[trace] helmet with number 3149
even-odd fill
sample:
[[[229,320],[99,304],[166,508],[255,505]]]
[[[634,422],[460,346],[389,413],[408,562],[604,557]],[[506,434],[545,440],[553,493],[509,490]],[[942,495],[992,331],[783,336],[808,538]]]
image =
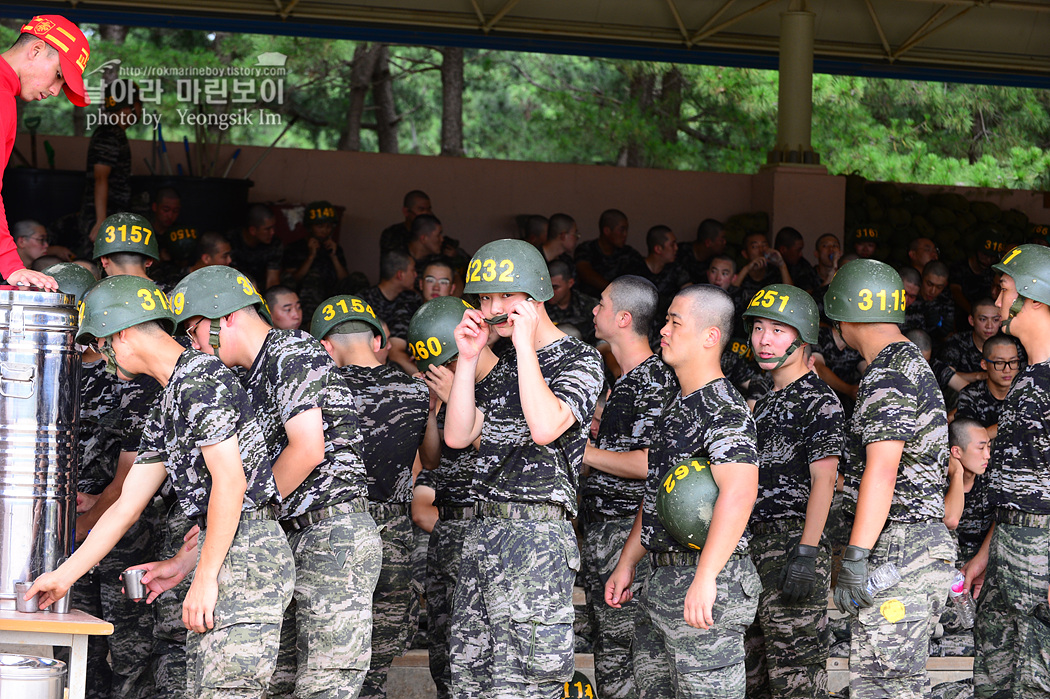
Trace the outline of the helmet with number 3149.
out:
[[[209,319],[218,319],[243,308],[255,305],[262,316],[269,321],[269,314],[264,300],[248,277],[241,272],[231,267],[220,265],[212,265],[196,270],[182,279],[173,290],[171,298],[172,308],[177,322],[181,323],[190,318],[199,316]]]
[[[352,295],[342,295],[328,298],[319,305],[312,316],[310,327],[310,334],[319,341],[323,339],[339,326],[350,323],[361,325],[360,331],[367,329],[372,331],[373,335],[381,337],[385,346],[387,339],[382,324],[369,304],[362,299]]]
[[[459,354],[454,335],[455,328],[462,320],[465,311],[474,307],[453,295],[430,300],[421,306],[411,318],[407,335],[408,348],[419,371],[425,373],[430,366],[446,364]]]
[[[150,223],[142,216],[132,213],[116,213],[103,220],[99,227],[93,250],[93,259],[97,260],[104,256],[119,253],[138,253],[159,262],[159,243]]]
[[[80,306],[80,321],[76,341],[84,345],[98,338],[105,338],[130,327],[149,321],[158,321],[170,331],[176,326],[168,299],[152,280],[130,275],[119,275],[106,278],[94,285],[86,294]]]
[[[501,239],[483,245],[473,257],[467,267],[464,292],[468,294],[525,293],[538,302],[545,302],[553,297],[553,290],[547,265],[542,253],[533,245],[523,240]]]
[[[831,321],[857,323],[903,323],[905,319],[905,291],[900,275],[889,265],[879,261],[868,259],[858,259],[848,263],[838,270],[824,297],[826,315]]]

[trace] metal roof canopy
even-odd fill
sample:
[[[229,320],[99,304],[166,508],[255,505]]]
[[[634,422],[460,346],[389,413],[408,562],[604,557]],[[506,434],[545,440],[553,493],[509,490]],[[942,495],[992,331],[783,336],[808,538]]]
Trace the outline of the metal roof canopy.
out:
[[[43,13],[60,13],[77,22],[361,40],[420,45],[455,46],[670,62],[777,69],[780,13],[788,9],[790,0],[209,0],[91,0],[59,2],[45,0],[31,4],[4,4],[0,15],[24,19]],[[814,72],[890,78],[1050,88],[1050,0],[808,0],[806,9],[817,14],[814,53]]]

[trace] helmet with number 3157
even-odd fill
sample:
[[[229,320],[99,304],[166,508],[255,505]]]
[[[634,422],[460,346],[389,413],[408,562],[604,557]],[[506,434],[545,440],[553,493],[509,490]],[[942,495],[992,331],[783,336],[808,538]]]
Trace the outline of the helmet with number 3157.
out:
[[[553,297],[553,290],[547,265],[542,253],[533,245],[523,240],[501,239],[486,244],[480,247],[467,266],[464,292],[468,294],[525,293],[538,302],[545,302]]]
[[[138,253],[159,262],[159,243],[150,223],[140,215],[122,212],[114,214],[103,220],[99,227],[93,250],[93,259],[97,260],[104,256],[120,253]]]
[[[86,344],[100,338],[109,337],[122,330],[149,321],[158,321],[170,331],[174,329],[175,321],[168,299],[151,280],[129,275],[118,275],[104,279],[96,284],[86,293],[80,307],[80,319],[76,342]]]
[[[824,297],[826,314],[831,321],[855,323],[903,323],[905,319],[905,292],[901,276],[888,264],[870,259],[858,259],[848,263],[838,270]]]

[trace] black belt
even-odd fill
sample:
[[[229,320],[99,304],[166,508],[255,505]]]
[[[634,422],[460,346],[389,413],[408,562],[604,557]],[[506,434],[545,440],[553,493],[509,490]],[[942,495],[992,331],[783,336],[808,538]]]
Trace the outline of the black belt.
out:
[[[650,553],[650,562],[653,567],[682,566],[695,566],[699,563],[700,551],[695,552],[670,552]]]
[[[474,505],[462,506],[442,505],[437,507],[438,511],[439,520],[443,521],[464,520],[470,520],[474,518]]]
[[[570,514],[563,506],[551,503],[488,502],[476,502],[474,506],[474,518],[494,518],[518,520],[566,520],[571,519]]]
[[[268,505],[260,509],[243,511],[240,514],[240,521],[255,520],[277,520],[276,506]],[[206,529],[207,523],[207,515],[199,515],[192,519],[202,531]]]
[[[367,511],[367,502],[365,498],[357,498],[347,502],[339,503],[309,511],[302,515],[286,519],[280,520],[282,528],[289,533],[301,530],[307,527],[327,519],[341,515],[356,513],[363,513]]]
[[[410,516],[410,503],[392,502],[383,502],[367,500],[367,510],[377,522],[382,519],[386,519],[401,515]]]
[[[995,517],[995,521],[999,523],[1025,527],[1040,528],[1050,528],[1050,515],[1046,514],[1036,514],[1017,510],[1001,508],[996,508]]]
[[[783,518],[769,521],[753,521],[749,522],[748,527],[752,534],[758,536],[763,536],[787,532],[804,530],[805,522],[804,518]]]
[[[626,519],[632,519],[636,516],[636,512],[623,515],[614,515],[591,510],[585,510],[585,520],[588,522],[601,522],[618,521]]]

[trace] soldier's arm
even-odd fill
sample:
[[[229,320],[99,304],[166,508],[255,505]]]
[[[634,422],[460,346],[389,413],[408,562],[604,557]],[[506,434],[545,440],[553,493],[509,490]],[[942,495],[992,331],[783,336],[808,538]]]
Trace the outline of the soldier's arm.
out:
[[[39,576],[27,594],[27,598],[39,592],[43,593],[39,602],[41,608],[48,606],[51,602],[62,598],[73,584],[108,554],[140,516],[156,492],[163,484],[167,472],[161,462],[139,464],[136,468],[136,487],[124,489],[120,497],[97,522],[86,539],[66,562],[55,571]]]
[[[292,492],[306,479],[316,466],[324,461],[325,447],[322,410],[318,407],[310,409],[296,415],[283,424],[288,438],[288,443],[274,463],[272,468],[275,481],[282,498]]]
[[[107,485],[94,504],[89,510],[76,519],[76,541],[82,541],[109,507],[113,505],[119,498],[122,492],[123,485],[138,453],[121,451],[119,455],[115,474],[113,480]]]
[[[634,578],[636,566],[645,554],[646,550],[641,542],[642,514],[642,507],[640,506],[630,533],[625,543],[615,567],[606,584],[605,591],[605,603],[611,607],[618,608],[631,599],[633,594],[630,588]]]
[[[870,550],[875,544],[885,524],[891,504],[904,445],[904,441],[888,440],[869,443],[866,447],[866,463],[861,479],[854,523],[848,544]]]
[[[713,624],[713,608],[717,592],[716,579],[734,551],[745,529],[757,497],[758,487],[758,468],[756,464],[730,463],[726,464],[711,464],[711,473],[719,489],[707,538],[699,560],[694,578],[685,599],[684,618],[689,625],[696,628],[707,629]]]
[[[555,441],[568,429],[577,422],[577,418],[567,403],[555,395],[544,379],[534,347],[517,350],[518,364],[518,380],[522,410],[532,438],[536,444],[543,446]]]
[[[407,341],[398,337],[389,337],[389,343],[390,349],[389,360],[411,376],[415,374],[418,370],[407,349]]]
[[[444,431],[445,443],[452,448],[463,449],[480,437],[485,417],[477,407],[475,395],[475,384],[479,361],[488,337],[488,329],[483,316],[479,311],[468,309],[464,314],[463,319],[454,331],[459,357],[453,379],[446,408]]]
[[[266,273],[265,286],[264,290],[277,285],[280,283],[281,270],[276,268],[272,269],[267,269]]]
[[[648,449],[633,450],[625,452],[619,452],[601,449],[586,444],[583,460],[584,465],[623,478],[641,480],[646,478],[648,474]]]
[[[965,585],[967,589],[972,589],[972,595],[975,599],[979,597],[984,580],[989,558],[990,544],[997,525],[993,522],[977,554],[960,569],[965,575]],[[1050,590],[1047,595],[1050,596]]]
[[[825,527],[836,485],[838,456],[830,456],[810,463],[811,490],[807,505],[804,529],[800,540],[801,544],[815,547],[819,545],[821,536]]]
[[[965,505],[965,496],[963,480],[963,467],[957,459],[953,457],[949,458],[948,474],[948,481],[949,485],[944,500],[944,516],[942,520],[949,530],[957,530]]]

